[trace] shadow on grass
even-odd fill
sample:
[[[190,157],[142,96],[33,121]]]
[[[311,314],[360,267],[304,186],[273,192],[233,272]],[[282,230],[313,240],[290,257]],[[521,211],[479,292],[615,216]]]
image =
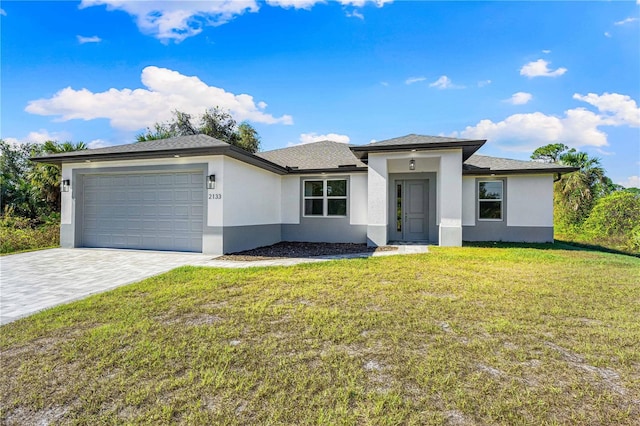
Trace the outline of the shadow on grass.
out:
[[[571,241],[561,240],[555,240],[555,243],[522,243],[500,242],[464,242],[462,246],[469,247],[477,247],[488,248],[492,247],[497,248],[527,248],[543,250],[570,250],[595,251],[623,255],[640,258],[640,253],[635,253],[618,250],[598,245],[579,243]]]

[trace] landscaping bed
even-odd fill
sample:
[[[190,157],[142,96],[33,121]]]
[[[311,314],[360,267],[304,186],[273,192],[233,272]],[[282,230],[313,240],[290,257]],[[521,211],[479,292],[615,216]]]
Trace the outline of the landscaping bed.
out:
[[[300,242],[281,242],[272,245],[226,255],[216,258],[216,260],[243,261],[249,261],[270,260],[286,258],[308,258],[326,256],[336,256],[349,254],[370,253],[385,251],[396,251],[397,247],[390,246],[374,247],[370,247],[365,244],[345,243],[322,243]]]

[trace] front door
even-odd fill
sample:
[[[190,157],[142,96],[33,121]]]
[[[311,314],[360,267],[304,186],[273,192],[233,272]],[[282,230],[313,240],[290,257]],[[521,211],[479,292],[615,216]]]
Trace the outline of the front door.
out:
[[[395,239],[409,242],[428,241],[428,180],[395,180],[395,199],[394,210],[396,214],[394,228]]]

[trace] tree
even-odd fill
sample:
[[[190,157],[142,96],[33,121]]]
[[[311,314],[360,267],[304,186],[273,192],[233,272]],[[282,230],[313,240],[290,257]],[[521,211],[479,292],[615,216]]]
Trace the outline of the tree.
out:
[[[61,196],[60,192],[61,172],[59,166],[48,164],[36,163],[27,175],[32,187],[38,192],[41,198],[46,203],[48,212],[59,212]],[[53,154],[83,150],[87,149],[87,145],[82,142],[74,143],[68,141],[63,143],[54,142],[49,140],[44,143],[39,151],[44,154]]]
[[[560,155],[567,150],[569,150],[567,146],[561,143],[557,143],[555,144],[550,144],[536,149],[531,156],[532,159],[548,163],[558,163],[560,159]]]
[[[136,139],[139,142],[199,134],[204,134],[234,145],[253,153],[258,151],[260,147],[260,139],[257,132],[252,126],[245,122],[238,125],[229,112],[218,107],[214,107],[206,110],[199,120],[198,126],[193,124],[193,118],[190,114],[176,110],[173,111],[173,117],[168,123],[155,123],[153,129],[147,128],[146,132],[138,135]]]
[[[11,145],[0,139],[0,148],[1,152],[0,161],[1,203],[2,213],[12,210],[13,214],[31,219],[37,219],[41,216],[60,211],[60,170],[58,166],[43,164],[37,164],[31,161],[31,157],[45,153],[59,153],[86,149],[86,145],[82,142],[75,144],[70,142],[60,143],[48,141],[43,144],[26,143]]]

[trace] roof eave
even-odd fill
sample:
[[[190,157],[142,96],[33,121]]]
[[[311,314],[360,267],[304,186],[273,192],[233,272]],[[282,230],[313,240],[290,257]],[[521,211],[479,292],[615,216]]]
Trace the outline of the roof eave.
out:
[[[350,148],[354,155],[361,160],[366,159],[369,153],[384,152],[422,151],[448,149],[462,149],[463,153],[463,162],[467,159],[483,146],[486,140],[470,140],[466,141],[411,144],[386,145],[378,146],[352,146]]]
[[[563,174],[577,171],[580,168],[570,167],[557,168],[537,169],[492,169],[486,168],[470,170],[463,170],[463,175],[502,175],[525,174],[552,174],[559,173]]]
[[[350,166],[349,167],[327,168],[305,169],[300,169],[287,167],[288,174],[316,174],[320,173],[335,174],[345,173],[360,172],[367,172],[369,167]]]

